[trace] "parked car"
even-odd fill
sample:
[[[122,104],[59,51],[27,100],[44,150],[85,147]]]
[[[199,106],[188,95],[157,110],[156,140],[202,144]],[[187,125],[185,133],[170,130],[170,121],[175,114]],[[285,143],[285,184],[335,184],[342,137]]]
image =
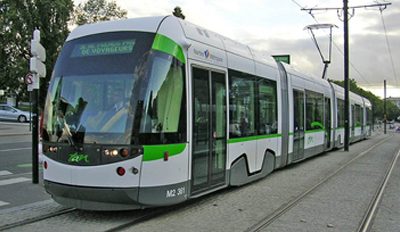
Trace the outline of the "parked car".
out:
[[[18,109],[13,107],[6,104],[0,104],[0,119],[11,120],[15,120],[19,122],[26,122],[30,120],[30,112],[24,111]]]

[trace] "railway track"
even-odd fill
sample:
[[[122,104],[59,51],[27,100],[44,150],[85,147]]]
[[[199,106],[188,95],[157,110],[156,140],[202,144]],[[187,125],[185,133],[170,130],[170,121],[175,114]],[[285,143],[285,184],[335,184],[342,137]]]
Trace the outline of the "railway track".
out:
[[[370,203],[369,207],[364,216],[357,231],[360,232],[366,232],[370,231],[371,225],[372,227],[373,220],[377,212],[378,207],[382,199],[382,197],[392,173],[398,159],[400,155],[400,149],[397,154],[394,156],[392,161],[382,181],[382,182],[373,198]]]
[[[69,217],[70,223],[74,223],[75,219],[83,215],[89,222],[98,220],[107,219],[111,221],[118,218],[119,222],[114,225],[105,225],[99,224],[96,231],[100,231],[113,232],[121,231],[135,225],[136,224],[153,218],[168,212],[175,210],[177,208],[182,207],[182,205],[178,205],[176,206],[167,207],[161,208],[153,208],[141,210],[109,212],[82,211],[74,208],[70,208],[59,210],[46,214],[41,215],[4,225],[0,226],[0,231],[6,231],[10,230],[15,231],[30,231],[29,227],[25,228],[23,227],[32,225],[32,227],[36,223],[54,224],[54,221],[61,220],[65,219],[58,219],[58,217]]]
[[[20,221],[8,224],[6,224],[2,226],[0,226],[0,231],[4,231],[6,230],[13,229],[26,225],[42,221],[55,217],[73,212],[74,211],[76,211],[76,209],[72,208],[66,208],[68,209],[64,209],[60,210],[47,214],[37,216]]]
[[[63,216],[70,214],[72,219],[74,217],[72,214],[76,213],[78,214],[83,212],[83,214],[92,214],[92,217],[101,217],[102,215],[107,217],[107,213],[99,212],[86,212],[78,210],[74,208],[69,208],[34,217],[24,220],[13,223],[7,224],[0,227],[0,231],[9,231],[7,230],[19,231],[22,227],[27,226],[31,224],[38,223],[44,223],[48,221],[48,223],[53,223],[53,220],[58,217]],[[113,232],[120,231],[136,224],[143,221],[148,220],[161,214],[170,211],[165,208],[159,208],[157,209],[150,209],[141,211],[137,211],[138,214],[128,218],[124,218],[123,222],[119,224],[111,226],[103,231],[109,232]],[[117,214],[121,214],[121,212],[117,212]],[[129,215],[133,213],[128,212]]]
[[[124,223],[114,227],[107,230],[104,231],[106,232],[116,232],[121,231],[135,225],[136,224],[144,221],[149,220],[153,218],[168,212],[172,209],[170,207],[169,209],[163,208],[160,208],[156,209],[148,210],[149,212],[144,213],[144,214],[130,220]]]
[[[284,214],[297,205],[312,193],[319,189],[323,185],[355,161],[359,159],[375,148],[389,140],[393,136],[390,136],[380,141],[371,147],[357,155],[357,156],[340,166],[337,170],[327,176],[307,190],[303,192],[287,203],[283,205],[279,208],[270,214],[263,218],[255,224],[247,229],[246,232],[252,232],[261,231],[265,230],[268,226],[278,219],[282,217]],[[390,164],[385,176],[383,180],[369,206],[367,211],[364,216],[361,222],[357,231],[360,232],[367,232],[371,225],[372,220],[382,196],[388,180],[395,164],[400,154],[400,150],[395,156]]]
[[[77,210],[72,208],[59,210],[45,215],[41,215],[17,222],[0,226],[0,231],[10,230],[15,231],[29,231],[33,228],[37,228],[43,225],[56,224],[60,222],[67,222],[72,225],[77,218],[85,216],[86,224],[92,224],[90,228],[99,231],[105,231],[109,232],[120,231],[124,231],[142,222],[151,220],[172,211],[178,211],[188,205],[184,204],[171,207],[149,209],[140,211],[112,212],[105,213],[101,212],[94,212]],[[269,225],[278,219],[312,193],[322,186],[323,184],[337,175],[345,168],[370,152],[391,138],[392,137],[388,137],[379,141],[374,145],[370,147],[342,165],[332,173],[325,177],[320,181],[309,189],[300,194],[290,201],[289,201],[273,212],[269,214],[256,224],[255,224],[245,231],[265,231]],[[393,168],[400,155],[400,150],[391,161],[390,167],[386,172],[379,188],[368,207],[368,211],[364,216],[359,226],[357,231],[362,232],[368,231],[370,227],[387,183],[390,178]],[[80,226],[75,228],[86,230],[85,224],[81,222]],[[192,201],[189,205],[193,203]]]

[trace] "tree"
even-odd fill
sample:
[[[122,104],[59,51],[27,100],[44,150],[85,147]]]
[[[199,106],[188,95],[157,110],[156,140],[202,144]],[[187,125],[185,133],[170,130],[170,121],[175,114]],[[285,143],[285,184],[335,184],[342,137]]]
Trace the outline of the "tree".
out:
[[[88,24],[100,21],[104,21],[123,18],[126,18],[127,14],[127,11],[122,9],[117,5],[115,1],[108,2],[107,0],[88,0],[87,2],[78,4],[75,9],[74,12],[73,22],[78,25]]]
[[[185,15],[182,13],[182,9],[178,6],[174,8],[173,15],[184,20],[185,19]]]
[[[18,78],[23,76],[28,72],[27,65],[29,57],[29,51],[27,47],[29,46],[29,39],[27,36],[28,27],[33,24],[30,22],[24,22],[23,18],[28,18],[31,20],[33,12],[29,10],[31,5],[24,1],[3,0],[0,6],[0,31],[1,29],[0,44],[1,48],[0,53],[0,84],[1,88],[6,90],[6,95],[17,97],[23,96],[23,86],[19,83]]]
[[[57,56],[69,32],[68,25],[73,8],[73,4],[72,0],[2,0],[0,7],[0,31],[2,36],[0,36],[0,44],[1,48],[0,53],[0,87],[9,89],[8,94],[12,93],[27,100],[27,96],[26,85],[20,83],[17,79],[25,76],[29,70],[30,48],[30,42],[34,29],[37,28],[41,30],[41,42],[46,49],[46,61],[47,77],[41,81],[40,103],[42,107],[47,90],[47,85]]]
[[[350,79],[349,81],[350,91],[362,96],[366,98],[371,102],[373,110],[373,114],[374,118],[378,118],[383,119],[384,111],[384,104],[383,100],[369,91],[366,91],[358,86],[356,81],[354,79]],[[400,109],[392,102],[387,101],[387,119],[390,120],[397,118],[400,114]],[[343,87],[344,85],[344,81],[334,81],[330,80],[330,81]]]

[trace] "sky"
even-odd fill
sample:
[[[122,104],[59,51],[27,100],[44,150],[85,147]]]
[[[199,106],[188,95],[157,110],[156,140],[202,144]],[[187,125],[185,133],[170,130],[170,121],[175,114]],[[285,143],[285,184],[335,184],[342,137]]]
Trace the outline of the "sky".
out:
[[[333,30],[333,39],[331,63],[328,69],[328,79],[344,80],[343,39],[343,23],[339,17],[341,13],[335,10],[329,11],[313,11],[313,17],[306,11],[302,11],[301,8],[312,8],[343,7],[343,1],[331,0],[192,0],[116,0],[117,5],[128,11],[128,18],[166,15],[170,15],[176,6],[180,6],[187,21],[219,33],[225,36],[268,54],[290,54],[292,64],[298,71],[320,77],[322,76],[323,64],[317,49],[312,41],[309,31],[303,29],[308,25],[320,23],[327,23],[337,25]],[[387,97],[400,97],[400,0],[378,0],[379,3],[393,3],[381,11],[377,8],[360,8],[355,10],[353,16],[349,21],[350,78],[355,79],[360,86],[383,98],[383,81],[387,80]],[[329,32],[324,29],[314,30],[324,56],[328,57]],[[355,6],[376,4],[376,0],[349,0],[349,6]],[[85,0],[74,0],[75,5]]]

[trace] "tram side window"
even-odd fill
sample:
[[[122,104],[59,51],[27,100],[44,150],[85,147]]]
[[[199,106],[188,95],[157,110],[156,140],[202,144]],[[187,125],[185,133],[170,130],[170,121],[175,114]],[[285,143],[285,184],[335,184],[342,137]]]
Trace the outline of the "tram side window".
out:
[[[309,130],[324,129],[323,125],[324,105],[324,98],[323,94],[318,93],[310,91],[306,91],[306,130]]]
[[[338,128],[344,128],[345,124],[344,115],[344,100],[340,99],[337,99],[337,106],[338,122]]]
[[[229,95],[230,103],[229,109],[230,113],[230,127],[229,129],[231,138],[238,137],[250,136],[256,134],[255,123],[255,82],[253,77],[247,74],[242,73],[235,71],[229,71],[230,89],[230,97]]]
[[[367,108],[366,117],[366,123],[369,127],[372,123],[372,110],[369,108]]]
[[[259,95],[258,99],[259,105],[259,134],[270,134],[277,133],[277,101],[276,82],[262,79],[258,80],[258,91]]]
[[[361,106],[356,104],[355,107],[355,127],[361,127],[362,123],[362,117]]]
[[[355,126],[356,119],[355,114],[355,106],[353,105],[351,105],[351,117],[352,121],[351,119],[352,124],[351,125],[351,129],[354,130]]]

